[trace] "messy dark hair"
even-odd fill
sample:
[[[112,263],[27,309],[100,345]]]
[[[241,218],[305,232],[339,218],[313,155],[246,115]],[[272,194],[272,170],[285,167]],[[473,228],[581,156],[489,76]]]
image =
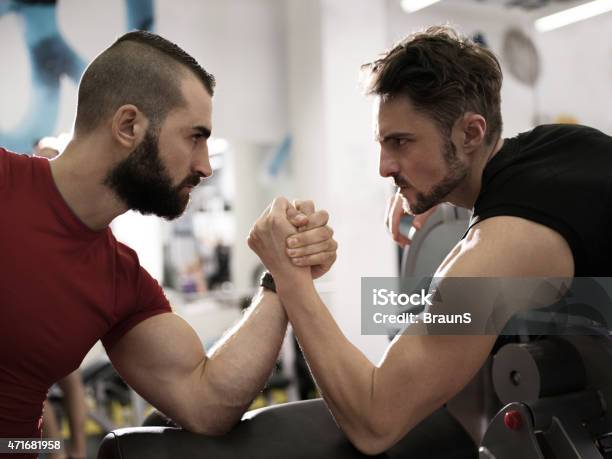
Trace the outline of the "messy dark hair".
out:
[[[493,53],[470,40],[461,36],[449,26],[433,26],[424,31],[410,35],[375,61],[363,65],[362,69],[371,72],[366,93],[388,98],[398,95],[406,95],[419,111],[431,117],[438,125],[444,135],[449,135],[454,124],[460,116],[469,111],[482,115],[487,123],[485,142],[490,145],[501,135],[502,125],[500,92],[502,84],[502,74],[499,62]]]

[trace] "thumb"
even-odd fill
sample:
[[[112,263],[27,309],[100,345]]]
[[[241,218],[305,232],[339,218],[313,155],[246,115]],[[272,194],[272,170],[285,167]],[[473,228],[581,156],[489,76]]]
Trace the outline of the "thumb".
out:
[[[304,226],[308,224],[308,219],[303,213],[296,209],[293,205],[289,205],[287,209],[287,218],[290,222],[290,223],[296,227]]]
[[[276,213],[279,214],[286,215],[287,211],[287,210],[290,205],[289,201],[284,197],[281,196],[274,199],[272,203],[270,213],[272,214]]]

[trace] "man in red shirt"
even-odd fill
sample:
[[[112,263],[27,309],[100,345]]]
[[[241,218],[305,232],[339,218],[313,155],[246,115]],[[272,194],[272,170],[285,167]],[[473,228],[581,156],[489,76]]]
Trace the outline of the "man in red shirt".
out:
[[[141,267],[135,252],[115,239],[108,225],[114,218],[130,209],[171,219],[182,215],[194,186],[212,173],[206,144],[212,128],[211,116],[214,78],[181,48],[150,32],[130,32],[98,56],[87,69],[80,82],[74,137],[62,155],[53,161],[16,155],[0,148],[0,404],[0,437],[39,437],[42,406],[49,386],[78,367],[89,349],[101,338],[113,364],[124,379],[151,404],[191,431],[217,435],[231,429],[264,385],[277,357],[286,329],[287,317],[275,293],[260,288],[242,322],[208,358],[194,330],[172,311],[158,283]],[[313,255],[295,259],[298,265],[313,266],[313,275],[323,275],[335,260],[336,242],[332,239],[325,212],[299,212],[293,207],[287,215],[313,243]]]

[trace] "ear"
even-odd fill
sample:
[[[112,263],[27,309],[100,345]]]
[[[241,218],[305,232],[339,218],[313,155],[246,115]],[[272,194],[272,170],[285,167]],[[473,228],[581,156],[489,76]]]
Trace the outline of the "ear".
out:
[[[461,122],[461,126],[463,133],[463,146],[465,151],[473,151],[478,149],[484,145],[487,126],[485,118],[479,114],[471,112],[465,113]]]
[[[134,105],[130,104],[126,104],[117,109],[112,119],[111,125],[112,135],[114,140],[123,147],[131,151],[136,147],[144,137],[150,122],[145,115]]]

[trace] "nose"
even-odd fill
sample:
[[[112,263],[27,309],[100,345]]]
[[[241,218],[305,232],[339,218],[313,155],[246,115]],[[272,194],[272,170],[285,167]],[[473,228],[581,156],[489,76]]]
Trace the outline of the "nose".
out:
[[[210,162],[208,147],[202,148],[202,152],[194,157],[194,161],[192,167],[194,172],[198,173],[202,178],[207,178],[213,175],[213,171]]]
[[[380,152],[379,168],[379,172],[380,176],[384,177],[388,177],[393,176],[399,173],[399,165],[396,159],[392,154],[388,153],[384,147],[381,147]]]

